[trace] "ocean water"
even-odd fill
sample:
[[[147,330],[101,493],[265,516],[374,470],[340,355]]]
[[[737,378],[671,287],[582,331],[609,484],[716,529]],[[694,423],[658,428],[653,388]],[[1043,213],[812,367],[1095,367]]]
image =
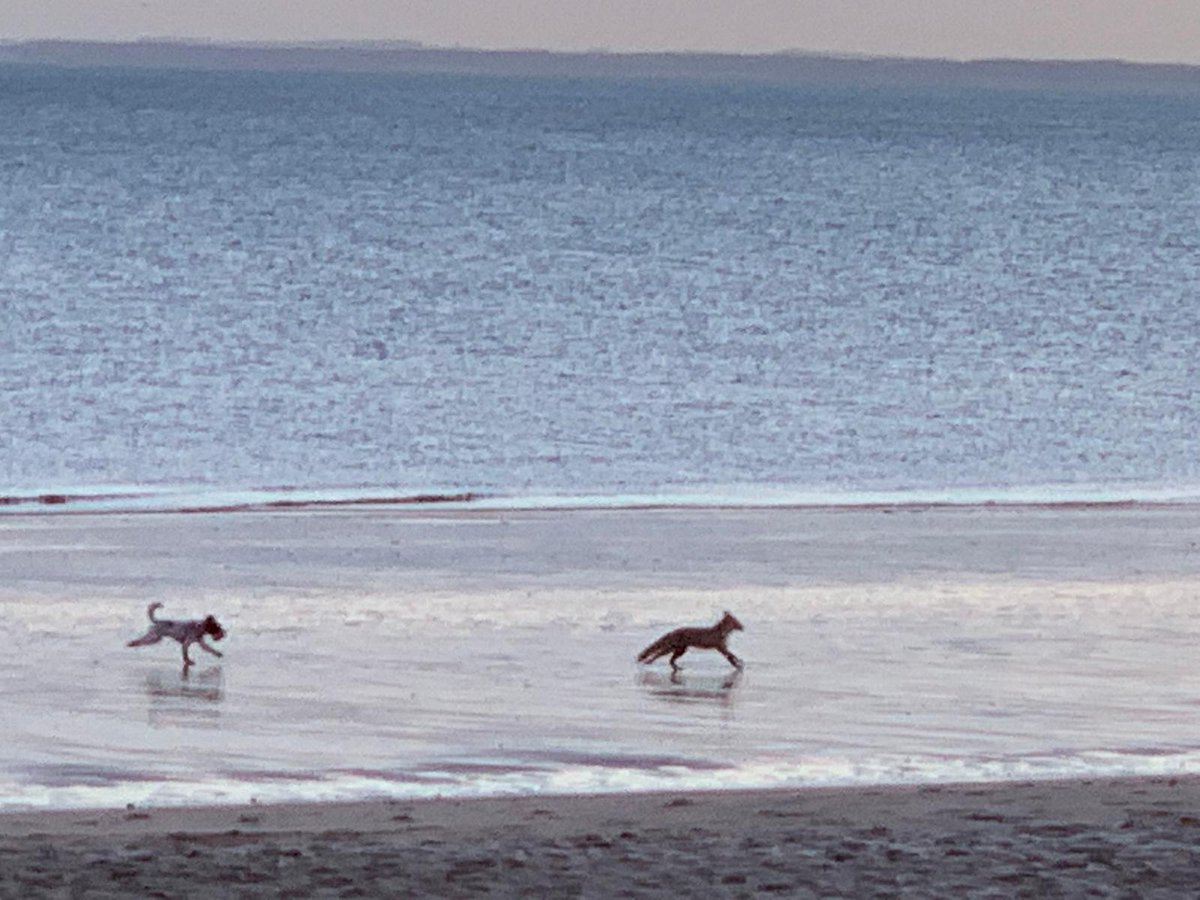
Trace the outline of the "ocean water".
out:
[[[1200,105],[1195,98],[947,90],[899,91],[647,81],[92,70],[0,66],[0,490],[14,510],[34,500],[187,493],[189,503],[219,505],[223,496],[416,497],[839,496],[913,492],[988,495],[1197,493],[1200,425],[1200,247],[1194,221],[1200,198]]]
[[[1,809],[455,794],[857,784],[1198,771],[1195,681],[1200,330],[1200,101],[1172,96],[942,90],[865,90],[649,81],[0,68],[0,512],[0,635]],[[635,652],[668,627],[712,619],[728,607],[748,625],[733,646],[749,663],[739,677],[719,657],[689,656],[682,676],[634,666]],[[152,599],[180,618],[214,611],[229,627],[226,656],[181,672],[175,646],[128,650]]]

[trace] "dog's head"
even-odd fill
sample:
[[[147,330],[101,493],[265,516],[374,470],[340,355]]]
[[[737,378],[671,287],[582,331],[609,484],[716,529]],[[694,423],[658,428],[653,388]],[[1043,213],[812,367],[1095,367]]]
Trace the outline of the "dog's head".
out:
[[[216,640],[221,640],[225,635],[225,631],[218,621],[212,615],[208,615],[202,623],[205,634],[211,636]]]

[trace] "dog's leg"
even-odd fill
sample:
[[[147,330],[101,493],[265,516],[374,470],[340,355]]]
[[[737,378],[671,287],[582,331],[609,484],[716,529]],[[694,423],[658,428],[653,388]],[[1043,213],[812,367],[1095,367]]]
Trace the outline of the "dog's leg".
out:
[[[139,638],[131,640],[127,643],[127,647],[136,647],[152,645],[162,640],[162,634],[151,628],[146,634]]]
[[[196,640],[196,642],[202,649],[219,658],[223,656],[222,652],[219,651],[207,644],[203,637]]]

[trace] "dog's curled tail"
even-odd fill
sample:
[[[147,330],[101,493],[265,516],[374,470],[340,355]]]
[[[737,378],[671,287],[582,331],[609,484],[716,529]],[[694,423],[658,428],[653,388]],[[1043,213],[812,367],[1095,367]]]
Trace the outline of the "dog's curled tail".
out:
[[[153,602],[148,605],[147,610],[147,616],[151,622],[158,622],[154,613],[164,605],[160,602]]]

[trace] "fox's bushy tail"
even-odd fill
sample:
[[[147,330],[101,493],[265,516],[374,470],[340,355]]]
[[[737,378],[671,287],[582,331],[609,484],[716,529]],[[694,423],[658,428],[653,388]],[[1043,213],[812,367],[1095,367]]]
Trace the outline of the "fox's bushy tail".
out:
[[[657,640],[642,651],[638,656],[637,661],[641,663],[647,663],[667,652],[670,648],[666,637]]]

